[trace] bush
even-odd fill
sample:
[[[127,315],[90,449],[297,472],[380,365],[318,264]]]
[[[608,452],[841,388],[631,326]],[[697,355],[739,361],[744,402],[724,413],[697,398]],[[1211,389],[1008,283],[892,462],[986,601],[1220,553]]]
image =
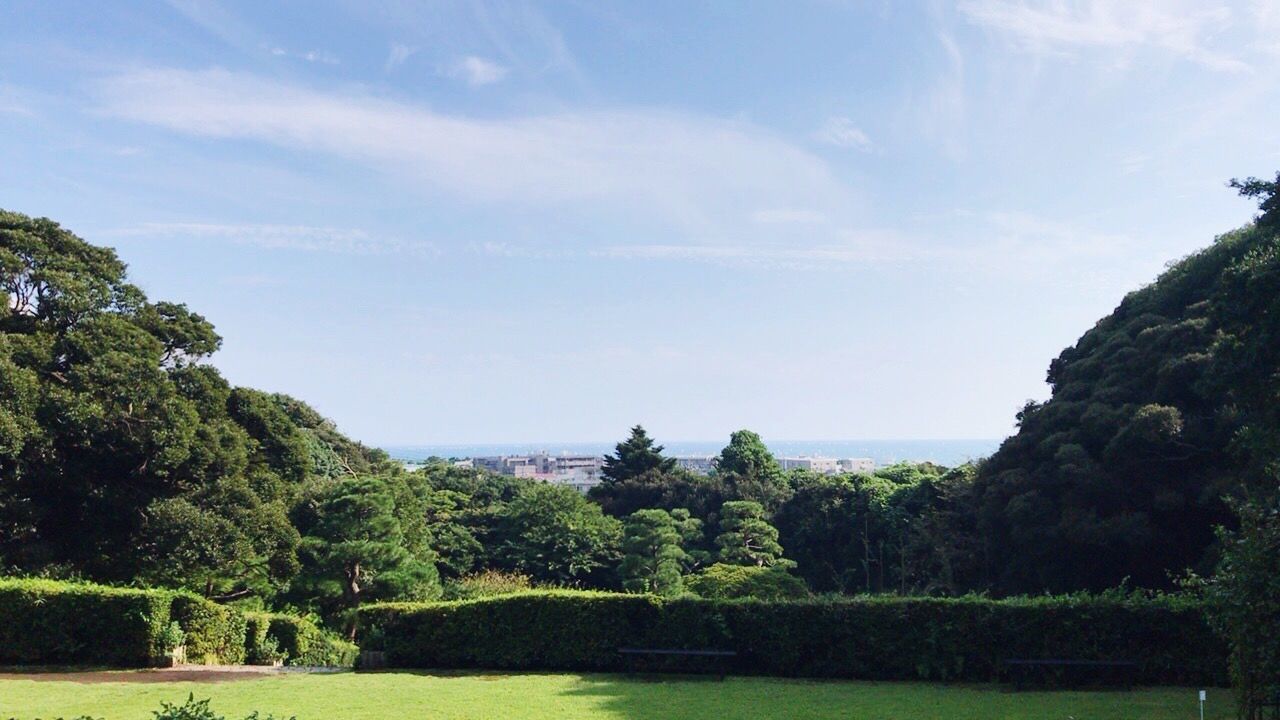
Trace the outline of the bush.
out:
[[[160,710],[153,713],[153,720],[227,720],[224,716],[215,713],[209,706],[210,700],[194,701],[194,694],[189,694],[187,701],[181,706],[162,701]],[[258,713],[254,711],[243,720],[276,720],[271,714],[261,718]],[[291,716],[286,720],[296,720],[295,716]]]
[[[286,659],[287,655],[279,646],[279,641],[268,633],[272,615],[267,613],[253,612],[246,613],[245,662],[254,665],[271,665]]]
[[[764,600],[782,600],[803,598],[809,595],[805,582],[790,574],[785,568],[777,567],[742,566],[718,563],[686,578],[686,587],[701,598],[716,599],[754,598]]]
[[[274,638],[288,665],[307,666],[334,666],[349,667],[354,665],[359,649],[356,645],[323,631],[313,623],[303,618],[285,615],[271,615],[268,630],[269,637]]]
[[[172,593],[161,591],[115,588],[89,584],[41,580],[0,579],[0,664],[74,664],[120,666],[144,666],[166,653],[165,638],[169,630]]]
[[[184,634],[188,662],[210,664],[240,664],[245,661],[247,626],[245,615],[234,608],[223,606],[201,597],[185,593],[177,593],[172,596],[171,617],[180,624]]]
[[[531,577],[523,574],[492,569],[488,569],[481,572],[469,575],[447,583],[444,588],[444,599],[449,600],[465,600],[504,595],[531,590],[533,586]]]
[[[1132,659],[1139,663],[1139,683],[1222,684],[1226,681],[1226,649],[1206,623],[1202,605],[1182,598],[1133,598],[1082,596],[1000,600],[972,597],[949,599],[876,597],[775,602],[754,600],[660,599],[654,596],[546,590],[464,602],[371,605],[360,609],[360,629],[382,635],[389,666],[412,667],[565,670],[619,670],[627,668],[616,649],[623,646],[735,650],[729,667],[740,674],[892,680],[995,680],[1004,658]]]

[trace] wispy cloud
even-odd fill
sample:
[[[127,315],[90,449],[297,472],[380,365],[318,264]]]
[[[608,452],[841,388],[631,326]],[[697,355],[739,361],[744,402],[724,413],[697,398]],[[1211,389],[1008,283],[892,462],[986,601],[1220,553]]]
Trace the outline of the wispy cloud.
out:
[[[452,78],[461,80],[474,87],[492,84],[499,82],[505,78],[508,72],[507,68],[495,62],[476,56],[465,56],[452,63],[444,70],[444,74]]]
[[[272,55],[279,57],[285,57],[303,60],[307,62],[334,65],[340,64],[340,60],[334,55],[326,51],[314,50],[299,52],[292,52],[280,47],[273,47],[270,51]]]
[[[923,136],[939,144],[952,160],[964,159],[967,151],[965,139],[966,121],[966,69],[965,58],[956,39],[948,32],[938,30],[936,37],[944,63],[934,82],[914,104],[916,121]]]
[[[1228,53],[1213,50],[1206,46],[1206,39],[1230,25],[1232,14],[1229,7],[1204,0],[1084,0],[1076,3],[1057,0],[968,0],[960,5],[960,10],[971,22],[1005,34],[1028,50],[1042,52],[1063,52],[1077,48],[1157,48],[1214,70],[1236,72],[1251,69],[1247,63]]]
[[[815,139],[820,142],[842,148],[848,148],[868,153],[876,147],[865,132],[856,125],[852,119],[845,117],[833,117],[828,119],[815,134]]]
[[[549,203],[574,203],[587,212],[624,209],[651,223],[658,220],[691,232],[727,236],[751,226],[741,208],[800,207],[834,217],[850,206],[858,193],[835,178],[823,159],[761,128],[742,121],[647,110],[572,112],[492,120],[445,114],[414,105],[350,93],[323,93],[250,75],[222,71],[147,70],[118,76],[100,86],[100,113],[206,137],[251,139],[298,150],[332,154],[408,176],[425,189],[479,202],[506,202],[547,209]]]
[[[413,55],[418,51],[418,48],[400,43],[392,43],[390,47],[384,70],[390,71],[403,64]]]
[[[899,267],[915,270],[928,266],[961,276],[1034,277],[1057,283],[1081,283],[1081,277],[1067,277],[1061,271],[1062,267],[1087,268],[1094,274],[1097,265],[1113,270],[1133,247],[1132,239],[1122,234],[1095,232],[1018,211],[992,211],[983,213],[957,212],[951,217],[955,232],[947,238],[885,230],[844,231],[837,241],[804,245],[779,243],[614,245],[594,251],[593,256],[612,259],[710,263],[719,265],[754,266],[808,270]]]
[[[105,231],[103,236],[188,240],[224,241],[267,248],[363,255],[378,254],[407,254],[421,256],[439,255],[439,249],[431,242],[413,242],[373,235],[359,229],[269,224],[174,223],[146,223],[137,226]]]

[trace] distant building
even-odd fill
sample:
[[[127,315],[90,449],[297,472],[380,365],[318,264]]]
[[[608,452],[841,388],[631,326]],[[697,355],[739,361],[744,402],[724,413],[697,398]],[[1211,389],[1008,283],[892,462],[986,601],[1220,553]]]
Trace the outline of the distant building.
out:
[[[838,461],[840,472],[859,474],[869,474],[875,471],[876,465],[873,459],[869,458],[846,458]]]
[[[676,462],[677,466],[691,472],[698,474],[709,474],[715,467],[717,456],[711,455],[703,456],[678,456],[673,458]]]
[[[848,458],[840,459],[824,457],[797,456],[799,457],[782,457],[777,460],[784,471],[796,469],[829,475],[843,473],[872,473],[875,468],[875,462],[869,458]]]
[[[784,457],[778,458],[778,462],[784,471],[798,469],[824,474],[834,474],[839,472],[839,461],[834,458],[801,456],[799,457]]]
[[[529,455],[477,457],[472,459],[474,466],[509,476],[534,479],[570,486],[584,493],[599,483],[603,464],[602,456],[575,454],[549,455],[546,451]]]

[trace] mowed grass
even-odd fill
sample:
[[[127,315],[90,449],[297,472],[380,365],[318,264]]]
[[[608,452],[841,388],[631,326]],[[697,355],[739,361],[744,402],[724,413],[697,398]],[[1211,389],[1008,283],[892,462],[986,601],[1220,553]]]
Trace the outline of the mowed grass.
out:
[[[69,682],[54,675],[0,680],[0,718],[69,718],[84,714],[109,720],[147,720],[162,701],[181,702],[192,692],[197,699],[211,698],[213,710],[237,720],[253,710],[303,720],[540,719],[573,720],[711,719],[954,720],[1042,719],[1063,720],[1191,720],[1199,716],[1195,688],[1155,688],[1121,691],[1010,692],[995,686],[955,686],[914,683],[834,682],[732,677],[723,682],[698,678],[638,678],[612,675],[377,672],[321,675],[272,675],[218,682]],[[1226,720],[1234,715],[1228,690],[1210,690],[1206,718]]]

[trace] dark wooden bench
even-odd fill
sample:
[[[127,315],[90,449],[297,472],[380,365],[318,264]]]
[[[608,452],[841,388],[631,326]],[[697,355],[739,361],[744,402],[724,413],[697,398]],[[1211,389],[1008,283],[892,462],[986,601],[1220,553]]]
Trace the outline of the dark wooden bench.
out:
[[[1082,671],[1096,675],[1100,673],[1105,676],[1117,676],[1123,679],[1123,687],[1131,690],[1133,677],[1138,669],[1138,663],[1130,660],[1091,660],[1047,658],[1045,659],[1007,659],[1003,661],[1008,675],[1012,677],[1016,689],[1020,690],[1032,674],[1043,676],[1050,670],[1062,670],[1068,673]]]
[[[634,673],[634,658],[643,656],[708,658],[719,661],[718,670],[718,676],[722,681],[725,676],[725,662],[738,654],[734,651],[717,650],[675,649],[620,647],[617,652],[629,660],[628,667],[630,671]]]

